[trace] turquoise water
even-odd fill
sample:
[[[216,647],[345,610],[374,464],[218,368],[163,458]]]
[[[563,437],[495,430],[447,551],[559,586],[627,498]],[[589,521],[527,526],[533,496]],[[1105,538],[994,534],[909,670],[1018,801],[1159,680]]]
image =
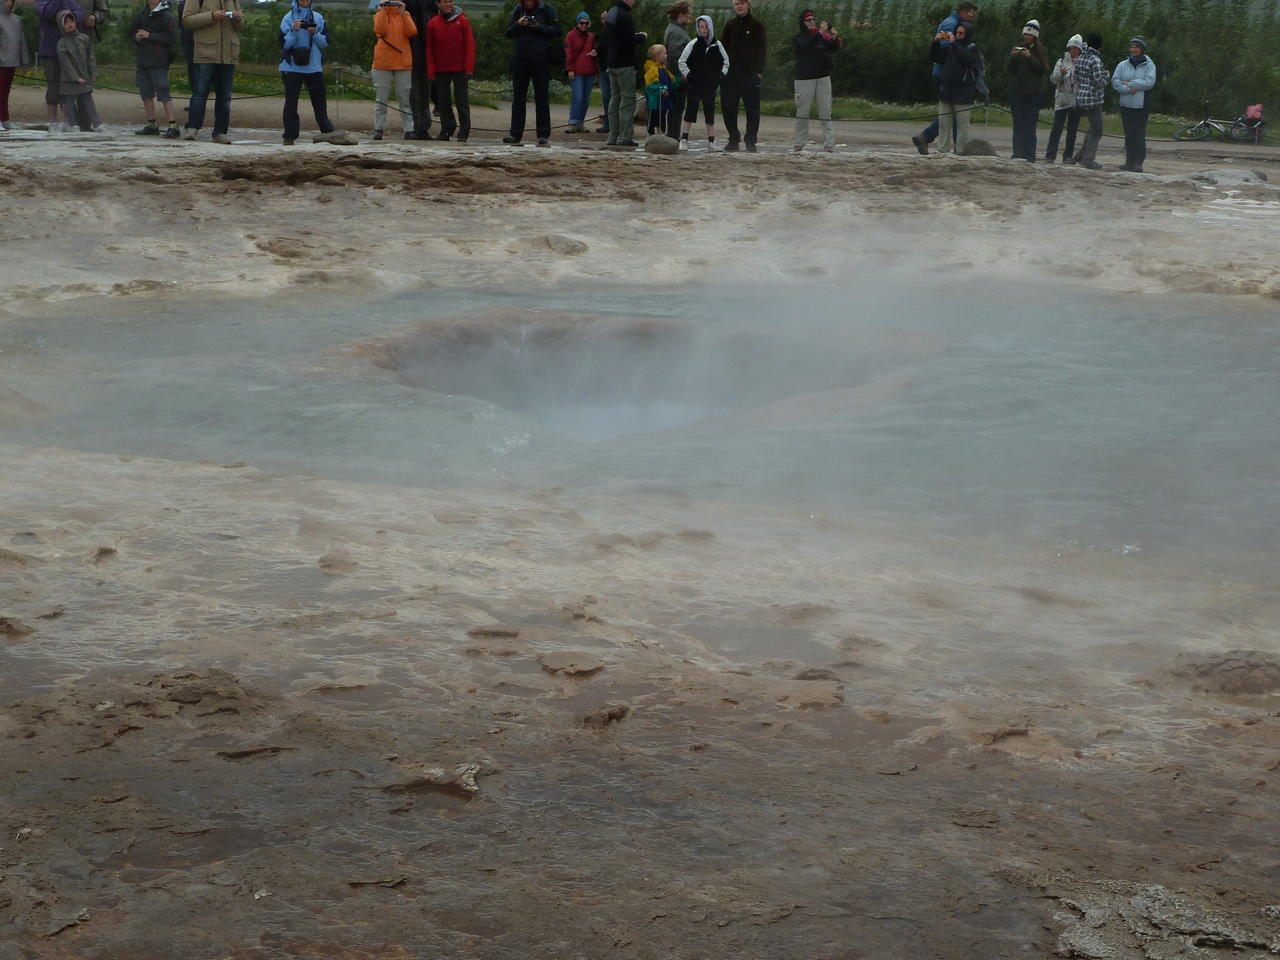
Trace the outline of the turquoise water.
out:
[[[267,314],[259,304],[95,303],[0,327],[0,364],[6,385],[47,408],[43,416],[0,423],[0,440],[180,459],[243,461],[264,468],[413,485],[472,485],[670,494],[691,500],[788,503],[815,514],[841,513],[958,536],[993,536],[1019,543],[1083,546],[1138,557],[1175,557],[1216,569],[1266,567],[1280,535],[1280,329],[1266,309],[1220,299],[1107,298],[1018,289],[867,286],[849,292],[688,289],[660,300],[641,290],[626,318],[599,308],[613,291],[433,291],[359,304],[298,304]],[[446,335],[431,326],[404,337],[390,372],[338,348],[436,318],[480,316]],[[595,323],[549,329],[544,310],[599,314]],[[509,332],[482,336],[495,310]]]

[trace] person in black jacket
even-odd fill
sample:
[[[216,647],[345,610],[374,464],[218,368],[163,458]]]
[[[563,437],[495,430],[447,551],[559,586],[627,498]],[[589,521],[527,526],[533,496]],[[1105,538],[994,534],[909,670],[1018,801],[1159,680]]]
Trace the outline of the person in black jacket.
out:
[[[834,126],[831,119],[832,103],[832,88],[831,83],[832,55],[843,45],[835,30],[826,20],[818,24],[814,10],[803,10],[800,15],[800,31],[792,41],[796,57],[796,74],[794,85],[797,110],[796,114],[794,152],[801,152],[807,144],[810,108],[816,97],[818,114],[823,130],[825,152],[833,152],[835,145]]]
[[[635,46],[647,40],[647,33],[636,31],[631,11],[635,0],[615,0],[614,5],[607,13],[604,43],[604,54],[611,92],[607,122],[608,130],[608,145],[637,146],[633,136],[635,106]]]
[[[725,151],[738,151],[740,142],[744,143],[748,152],[755,152],[760,121],[761,95],[761,84],[766,61],[766,36],[764,24],[752,14],[749,0],[733,0],[734,14],[721,31],[721,41],[729,57],[730,66],[721,88],[721,105],[728,134]],[[745,139],[740,136],[738,124],[738,102],[743,104],[746,115]]]
[[[136,50],[136,84],[142,100],[146,118],[146,125],[135,132],[140,135],[160,135],[161,131],[156,121],[155,101],[159,100],[163,107],[168,126],[164,133],[165,138],[178,139],[181,135],[176,119],[176,112],[169,89],[168,73],[178,32],[177,22],[169,11],[168,0],[147,0],[146,5],[133,19],[129,34]]]
[[[707,137],[707,150],[714,150],[714,107],[717,88],[730,67],[728,56],[721,43],[715,39],[712,17],[704,15],[697,18],[696,37],[684,47],[678,63],[678,69],[685,82],[687,96],[680,143],[682,149],[687,147],[690,131],[700,104],[703,111]]]
[[[520,0],[520,4],[513,9],[506,28],[506,36],[514,40],[514,50],[511,62],[513,88],[510,133],[502,139],[504,143],[519,144],[522,139],[526,121],[526,107],[530,80],[534,87],[537,146],[549,146],[551,119],[549,95],[550,69],[550,44],[560,37],[561,29],[555,9],[541,0]]]
[[[969,140],[969,112],[977,97],[979,83],[984,67],[982,55],[974,39],[975,29],[972,24],[961,21],[955,26],[954,33],[940,32],[931,43],[931,57],[942,66],[939,81],[939,98],[940,152],[947,152],[951,147],[952,124],[955,124],[955,152],[960,153]]]
[[[405,0],[405,10],[413,20],[418,29],[417,34],[408,40],[413,58],[409,106],[414,118],[412,139],[423,140],[433,140],[430,130],[432,123],[432,84],[429,78],[429,69],[427,59],[427,24],[438,11],[436,0]]]

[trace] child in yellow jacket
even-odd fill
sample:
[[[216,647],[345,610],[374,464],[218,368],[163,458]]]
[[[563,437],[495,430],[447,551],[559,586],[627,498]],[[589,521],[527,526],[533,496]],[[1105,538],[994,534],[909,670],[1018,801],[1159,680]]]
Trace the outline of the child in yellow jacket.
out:
[[[659,132],[664,132],[670,128],[669,117],[672,107],[672,90],[682,83],[679,73],[668,66],[668,54],[665,46],[661,44],[653,44],[649,49],[644,68],[645,91],[649,117],[647,127],[647,131],[649,135]]]

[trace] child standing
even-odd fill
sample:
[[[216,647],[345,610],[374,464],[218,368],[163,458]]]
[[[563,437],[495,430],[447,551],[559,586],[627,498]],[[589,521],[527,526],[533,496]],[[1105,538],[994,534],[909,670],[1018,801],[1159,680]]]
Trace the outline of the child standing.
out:
[[[92,40],[87,34],[79,31],[76,15],[69,10],[63,12],[59,20],[62,33],[57,43],[57,56],[60,74],[59,94],[67,124],[72,128],[78,124],[82,131],[100,131],[103,127],[94,102],[92,84],[96,74],[96,57]]]
[[[146,0],[146,7],[135,16],[130,28],[130,35],[135,46],[137,63],[136,81],[146,116],[146,126],[134,132],[139,135],[159,135],[161,131],[156,121],[156,100],[162,104],[168,125],[163,137],[170,139],[179,139],[181,134],[176,121],[176,113],[169,90],[168,73],[178,32],[177,23],[169,11],[169,0]]]
[[[690,130],[700,104],[703,109],[709,151],[714,148],[714,108],[717,89],[723,76],[729,71],[729,57],[721,43],[715,39],[713,22],[708,15],[697,17],[695,39],[683,48],[678,67],[687,89],[686,106],[681,134],[681,146],[686,148]]]
[[[0,130],[12,129],[9,112],[9,95],[16,69],[30,65],[31,60],[20,20],[13,12],[14,0],[0,0]]]
[[[649,117],[647,127],[648,134],[652,135],[659,132],[666,133],[669,128],[669,116],[673,106],[673,91],[681,82],[668,66],[668,52],[663,44],[654,44],[649,48],[647,61],[644,66],[645,91]]]

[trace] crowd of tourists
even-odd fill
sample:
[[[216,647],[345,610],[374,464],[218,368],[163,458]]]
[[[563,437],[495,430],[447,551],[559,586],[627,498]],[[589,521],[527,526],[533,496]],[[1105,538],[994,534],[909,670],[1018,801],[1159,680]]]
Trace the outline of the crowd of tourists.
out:
[[[599,18],[598,32],[585,11],[563,35],[557,11],[547,0],[519,0],[506,19],[513,93],[506,144],[523,143],[531,87],[536,144],[547,147],[552,133],[550,81],[561,68],[571,90],[567,132],[585,132],[591,92],[598,84],[604,109],[600,128],[610,146],[634,147],[638,52],[647,43],[641,76],[650,134],[663,133],[685,147],[700,113],[708,149],[715,149],[717,97],[727,135],[723,150],[756,152],[760,128],[762,83],[768,50],[765,24],[752,13],[751,0],[732,0],[733,14],[718,28],[707,14],[695,18],[689,0],[672,3],[661,43],[635,28],[631,0],[616,0]],[[1143,170],[1150,91],[1156,83],[1156,68],[1142,36],[1131,39],[1127,56],[1108,74],[1102,59],[1103,39],[1096,33],[1073,35],[1051,68],[1039,21],[1031,19],[1006,57],[1014,159],[1037,160],[1037,127],[1047,88],[1052,91],[1054,117],[1044,161],[1056,161],[1061,143],[1063,161],[1096,170],[1105,88],[1116,89],[1125,135],[1125,170]],[[139,134],[195,139],[204,125],[209,96],[214,96],[212,140],[229,144],[232,85],[244,22],[239,0],[177,0],[147,0],[128,28],[137,62],[135,79],[146,117]],[[389,133],[392,97],[404,139],[468,141],[471,131],[468,82],[474,72],[477,40],[457,0],[373,0],[374,140]],[[102,129],[93,98],[96,35],[109,14],[105,0],[32,0],[39,21],[38,59],[48,82],[45,99],[50,127]],[[963,1],[937,28],[929,48],[939,108],[937,118],[911,141],[923,155],[936,140],[941,151],[962,152],[970,138],[969,111],[988,94],[985,59],[977,41],[978,4]],[[329,28],[312,0],[292,0],[279,25],[283,92],[283,143],[292,145],[300,135],[299,98],[305,86],[322,139],[337,134],[328,116],[323,74]],[[805,8],[794,37],[795,152],[807,145],[810,116],[816,106],[826,152],[835,149],[831,77],[834,57],[844,44],[835,27]],[[15,70],[31,63],[13,0],[0,0],[0,130],[9,127],[8,101]],[[185,59],[192,92],[184,125],[180,130],[167,77],[179,46]],[[1077,132],[1082,118],[1088,127],[1077,151]]]
[[[1131,38],[1126,56],[1108,74],[1102,59],[1103,38],[1097,33],[1075,34],[1066,41],[1066,49],[1050,68],[1039,20],[1031,19],[1023,26],[1020,39],[1012,46],[1005,61],[1009,77],[1009,104],[1013,122],[1013,158],[1036,162],[1038,122],[1046,86],[1052,88],[1054,115],[1044,160],[1053,163],[1061,143],[1063,162],[1098,170],[1097,152],[1103,133],[1103,102],[1108,84],[1119,94],[1119,109],[1125,137],[1125,170],[1141,173],[1146,155],[1146,131],[1150,109],[1149,92],[1156,84],[1157,72],[1143,36]],[[978,4],[961,1],[954,12],[940,23],[930,48],[939,105],[937,119],[911,140],[922,155],[936,139],[940,150],[962,152],[969,139],[969,114],[979,97],[986,97],[985,62],[977,41]],[[1089,124],[1082,144],[1076,149],[1077,131],[1082,118]]]

